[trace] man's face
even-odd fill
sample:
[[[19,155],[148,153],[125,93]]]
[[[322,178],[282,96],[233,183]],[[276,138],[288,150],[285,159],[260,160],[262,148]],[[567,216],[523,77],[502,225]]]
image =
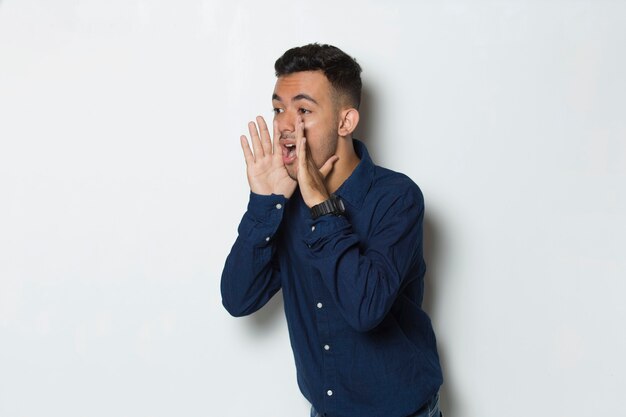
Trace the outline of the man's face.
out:
[[[322,71],[304,71],[282,76],[277,79],[272,100],[275,116],[280,134],[280,148],[287,171],[292,179],[297,180],[296,122],[299,116],[304,120],[304,136],[307,141],[309,154],[318,169],[336,152],[338,137],[338,105],[334,99],[332,86]]]

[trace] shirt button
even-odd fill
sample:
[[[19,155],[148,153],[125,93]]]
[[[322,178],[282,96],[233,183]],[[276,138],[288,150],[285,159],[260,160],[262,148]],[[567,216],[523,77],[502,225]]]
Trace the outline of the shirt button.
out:
[[[320,302],[317,303],[317,308],[320,309],[323,307],[323,304]]]
[[[270,237],[269,236],[265,238],[265,240],[266,242],[270,241]]]
[[[327,352],[330,348],[330,346],[326,344],[325,346],[324,344],[324,348]]]
[[[329,397],[333,395],[333,391],[332,390],[328,390],[327,393],[327,394]]]
[[[280,203],[275,205],[276,209],[281,209],[282,207],[282,206]]]
[[[316,227],[314,226],[312,226],[311,229],[311,231],[315,231]]]

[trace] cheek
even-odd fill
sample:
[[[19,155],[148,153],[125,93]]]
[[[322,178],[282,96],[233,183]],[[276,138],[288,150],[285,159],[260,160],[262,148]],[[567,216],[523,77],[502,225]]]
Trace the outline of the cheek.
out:
[[[304,131],[305,137],[309,132],[313,135],[315,131],[317,128],[318,122],[316,119],[312,118],[305,118],[304,121]]]
[[[304,134],[306,138],[312,142],[316,142],[318,146],[323,146],[322,142],[327,141],[332,134],[336,133],[336,131],[334,123],[326,117],[322,117],[321,115],[314,115],[311,117],[304,119]]]
[[[315,117],[305,118],[304,134],[307,140],[309,148],[314,158],[314,159],[327,157],[328,152],[334,152],[334,144],[336,137],[336,130],[332,122],[323,118]]]
[[[305,120],[304,136],[306,137],[309,148],[314,152],[321,146],[323,141],[324,141],[323,134],[320,130],[319,124],[317,121],[313,121]]]

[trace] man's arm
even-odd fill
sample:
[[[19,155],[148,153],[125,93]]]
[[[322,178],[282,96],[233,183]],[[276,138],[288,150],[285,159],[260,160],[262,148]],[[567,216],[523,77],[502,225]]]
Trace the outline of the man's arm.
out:
[[[358,331],[368,331],[377,326],[388,313],[402,288],[408,284],[407,280],[421,273],[425,267],[422,256],[422,226],[424,206],[421,191],[413,182],[407,182],[406,190],[394,193],[393,201],[378,205],[378,210],[384,211],[366,245],[362,244],[346,218],[342,216],[323,216],[314,221],[310,221],[309,233],[306,239],[312,266],[320,272],[321,278],[347,322]],[[304,201],[310,208],[328,198],[329,194],[325,186],[321,172],[316,169],[307,151],[306,138],[298,136],[298,182]],[[304,129],[298,128],[298,134]]]
[[[425,266],[422,255],[422,236],[423,202],[421,192],[416,187],[384,205],[386,211],[364,245],[353,231],[348,219],[343,216],[323,216],[315,221],[311,220],[310,231],[305,239],[309,250],[311,264],[320,274],[321,279],[347,322],[358,331],[368,331],[377,326],[387,315],[402,289],[413,279],[424,273]]]
[[[228,256],[222,273],[221,284],[222,302],[227,311],[234,316],[244,316],[255,312],[268,302],[271,297],[281,288],[280,274],[276,257],[275,236],[283,216],[285,204],[287,200],[284,196],[276,195],[265,196],[251,193],[247,211],[244,215],[238,229],[239,234]]]
[[[280,289],[280,276],[276,260],[275,236],[281,222],[286,201],[294,193],[297,182],[289,177],[283,162],[278,142],[280,134],[274,122],[273,142],[263,117],[258,116],[255,123],[250,121],[248,125],[252,149],[246,136],[242,135],[240,140],[245,160],[247,176],[250,188],[250,198],[247,210],[242,219],[238,229],[238,236],[226,260],[221,279],[222,304],[232,316],[248,315],[262,307]]]

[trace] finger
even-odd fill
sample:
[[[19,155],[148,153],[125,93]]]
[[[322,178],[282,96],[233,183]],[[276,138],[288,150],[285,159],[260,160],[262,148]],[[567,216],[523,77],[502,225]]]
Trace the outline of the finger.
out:
[[[296,121],[295,131],[295,135],[296,143],[300,143],[300,139],[304,137],[304,122],[300,116],[299,115]]]
[[[298,176],[303,175],[307,172],[307,163],[306,138],[300,137],[297,142],[296,149],[297,154],[298,172]]]
[[[251,139],[253,149],[255,158],[263,157],[264,153],[263,148],[261,144],[256,124],[251,121],[248,123],[248,127]]]
[[[298,163],[299,165],[303,165],[304,160],[305,162],[306,154],[306,150],[305,148],[306,140],[304,137],[300,137],[299,139],[298,137],[296,144],[296,148]]]
[[[338,156],[334,155],[329,158],[319,170],[323,178],[327,178],[326,177],[332,170],[334,166],[334,164],[339,158]]]
[[[304,131],[304,122],[299,116],[296,122],[295,137],[296,135],[296,149],[299,168],[306,168],[306,154],[307,156],[306,147],[306,140],[303,133]]]
[[[272,147],[272,151],[275,157],[282,159],[282,152],[280,152],[280,146],[279,141],[280,137],[280,133],[277,120],[273,120],[273,126]]]
[[[265,154],[272,154],[272,146],[268,128],[266,122],[262,116],[257,116],[256,120],[259,127],[262,146]]]
[[[245,135],[241,135],[240,140],[241,145],[244,155],[245,160],[247,165],[254,163],[254,156],[251,150],[246,136]]]

